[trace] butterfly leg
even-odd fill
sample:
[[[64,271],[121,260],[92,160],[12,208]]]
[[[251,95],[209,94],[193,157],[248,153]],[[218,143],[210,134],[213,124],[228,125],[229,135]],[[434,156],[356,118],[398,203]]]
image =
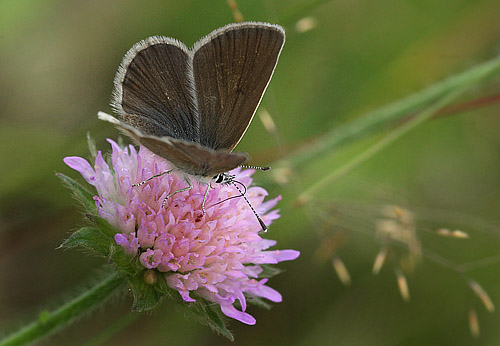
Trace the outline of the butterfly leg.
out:
[[[206,212],[205,211],[205,203],[207,198],[208,192],[211,186],[209,185],[211,184],[207,184],[207,188],[204,194],[203,200],[202,203],[202,212],[204,216]]]
[[[153,179],[172,172],[172,170],[168,170],[166,171],[155,175],[137,184],[132,184],[133,187],[137,187],[142,185]]]
[[[164,200],[162,204],[162,207],[165,207],[166,203],[167,200],[174,195],[181,192],[187,191],[193,188],[193,186],[190,180],[186,177],[185,180],[188,185],[187,187],[177,190],[167,195]]]

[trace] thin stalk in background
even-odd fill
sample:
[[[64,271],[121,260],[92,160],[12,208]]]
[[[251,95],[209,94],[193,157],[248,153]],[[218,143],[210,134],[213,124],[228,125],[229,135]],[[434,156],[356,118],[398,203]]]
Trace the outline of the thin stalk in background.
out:
[[[437,102],[406,123],[390,133],[378,142],[347,163],[323,177],[323,178],[304,190],[298,197],[298,203],[304,203],[315,193],[319,191],[327,185],[342,177],[346,174],[366,161],[401,137],[420,124],[434,116],[437,112],[457,98],[467,90],[470,88],[467,86],[454,91],[442,98]]]
[[[348,142],[371,134],[394,121],[408,116],[422,109],[431,103],[460,88],[467,87],[471,87],[493,77],[498,77],[500,74],[500,56],[483,63],[435,84],[423,90],[408,96],[400,100],[368,113],[348,123],[339,126],[329,131],[313,143],[290,155],[272,166],[278,167],[283,165],[288,166],[298,166],[303,165],[321,155],[325,152],[335,147]]]

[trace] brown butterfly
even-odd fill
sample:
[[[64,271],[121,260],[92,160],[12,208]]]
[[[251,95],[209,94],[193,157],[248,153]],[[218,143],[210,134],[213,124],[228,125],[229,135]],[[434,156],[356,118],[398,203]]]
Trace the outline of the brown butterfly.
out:
[[[219,183],[231,183],[234,177],[226,173],[247,162],[249,158],[246,153],[232,152],[246,131],[252,119],[272,76],[285,40],[285,32],[281,26],[257,22],[245,22],[227,25],[214,31],[197,42],[189,49],[181,42],[170,37],[154,36],[137,43],[126,53],[116,75],[111,105],[118,116],[118,119],[99,111],[99,118],[111,122],[132,139],[173,164],[176,170],[182,172],[189,186],[174,193],[187,190],[192,187],[189,176],[205,183],[212,181]]]

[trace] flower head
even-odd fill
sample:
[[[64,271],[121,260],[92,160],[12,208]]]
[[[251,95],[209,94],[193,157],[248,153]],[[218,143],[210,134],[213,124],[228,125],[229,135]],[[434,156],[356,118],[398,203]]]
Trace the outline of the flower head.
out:
[[[179,292],[185,302],[194,302],[197,296],[219,304],[224,314],[247,324],[255,324],[255,318],[246,312],[246,295],[266,298],[274,302],[281,302],[281,294],[267,285],[267,279],[259,279],[263,264],[273,264],[283,261],[296,259],[300,252],[293,250],[267,250],[277,242],[264,239],[258,234],[261,228],[255,216],[243,198],[227,199],[240,193],[234,187],[215,184],[209,188],[205,204],[206,214],[202,213],[202,204],[207,185],[194,182],[191,190],[175,194],[165,201],[166,195],[186,187],[186,183],[182,176],[167,174],[155,178],[140,186],[132,186],[173,168],[168,162],[142,147],[138,151],[132,146],[122,149],[113,140],[108,140],[112,147],[111,167],[106,163],[100,150],[93,166],[81,157],[68,157],[63,160],[70,167],[80,172],[85,180],[96,188],[97,194],[94,198],[99,215],[119,231],[113,239],[129,256],[136,256],[143,267],[164,273],[168,285]],[[280,197],[264,201],[267,191],[259,187],[249,187],[246,196],[266,225],[279,217],[277,210],[271,210],[279,202]],[[251,186],[253,170],[243,170],[238,168],[230,172],[235,175],[237,180],[247,186]],[[234,305],[238,300],[241,311]]]

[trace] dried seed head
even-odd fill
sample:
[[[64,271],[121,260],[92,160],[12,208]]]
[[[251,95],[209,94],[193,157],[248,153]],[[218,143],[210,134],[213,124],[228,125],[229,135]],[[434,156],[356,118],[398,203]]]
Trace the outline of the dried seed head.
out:
[[[341,282],[346,286],[350,285],[351,283],[351,279],[348,271],[342,260],[336,255],[334,255],[332,259],[332,264]]]
[[[478,282],[472,280],[468,282],[469,286],[471,287],[473,291],[481,301],[485,307],[490,313],[494,312],[495,308],[493,303],[490,297]]]
[[[408,224],[414,223],[414,214],[410,211],[399,206],[393,205],[386,205],[382,210],[382,215],[388,218],[396,219],[403,223]]]
[[[385,261],[387,254],[387,249],[385,246],[381,248],[375,259],[374,264],[372,269],[372,273],[375,275],[378,275]]]
[[[469,311],[469,327],[471,334],[474,338],[478,338],[480,335],[480,329],[478,317],[476,312],[472,307]]]
[[[416,226],[413,213],[407,210],[397,206],[390,205],[385,207],[380,211],[383,217],[377,220],[375,225],[377,236],[385,241],[389,240],[393,240],[406,245],[408,249],[408,254],[404,256],[399,256],[400,260],[399,265],[409,270],[413,270],[420,260],[422,256],[422,250],[420,241],[417,235]]]
[[[233,17],[236,20],[234,21],[239,23],[244,21],[244,19],[242,13],[239,11],[238,6],[235,0],[227,0],[227,3],[232,13]]]
[[[405,302],[409,302],[410,300],[410,296],[408,284],[406,278],[400,269],[396,269],[395,272],[397,279],[398,286],[400,293],[402,297]]]
[[[436,233],[442,236],[449,237],[457,238],[461,239],[465,239],[469,238],[469,234],[460,230],[451,230],[443,228],[436,230]]]
[[[290,179],[291,174],[292,176],[292,171],[290,167],[281,167],[279,168],[274,168],[271,172],[272,177],[274,181],[281,185],[285,185],[289,183]]]
[[[316,27],[317,23],[317,22],[316,18],[312,17],[305,17],[296,22],[295,26],[295,30],[300,33],[303,33],[311,30]]]
[[[267,109],[263,108],[264,109],[260,110],[258,114],[260,119],[266,130],[270,133],[275,133],[276,131],[276,125]]]

